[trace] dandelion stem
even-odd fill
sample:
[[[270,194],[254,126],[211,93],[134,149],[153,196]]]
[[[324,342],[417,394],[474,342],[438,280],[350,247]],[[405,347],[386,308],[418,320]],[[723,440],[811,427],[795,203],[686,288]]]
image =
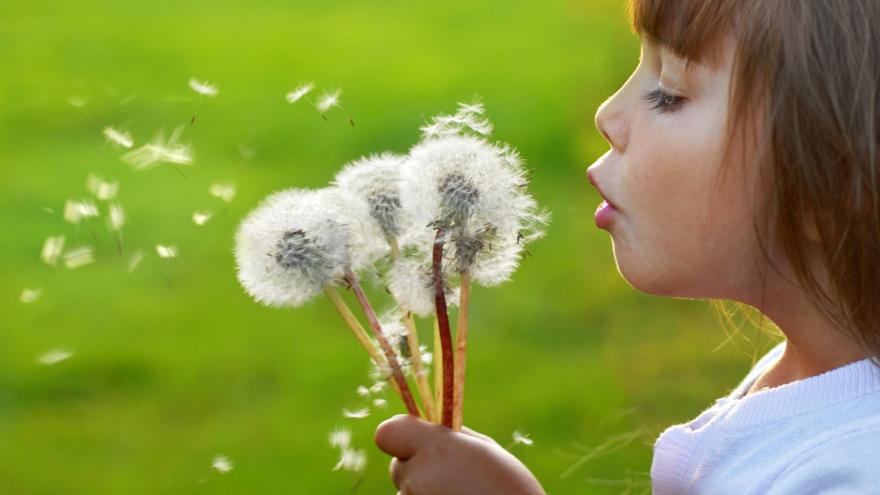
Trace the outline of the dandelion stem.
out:
[[[403,395],[397,382],[393,380],[388,371],[389,367],[383,354],[378,350],[366,331],[357,319],[351,310],[338,293],[335,288],[328,286],[324,286],[324,293],[328,297],[349,327],[353,332],[355,336],[369,354],[379,370],[385,373],[391,384],[398,395],[403,399]]]
[[[403,319],[408,332],[408,343],[417,387],[426,416],[431,421],[437,422],[434,411],[435,410],[433,394],[429,384],[423,361],[415,320],[411,311],[407,308],[400,306],[404,314]],[[392,237],[389,241],[391,249],[392,260],[395,260],[399,254],[399,246],[396,238]]]
[[[454,361],[455,365],[454,382],[455,386],[454,393],[453,431],[461,431],[462,423],[464,387],[464,381],[466,358],[468,323],[469,296],[470,292],[470,274],[464,271],[461,275],[459,310],[456,333],[456,343]]]
[[[374,310],[365,295],[355,275],[350,269],[346,269],[345,276],[345,280],[350,285],[367,317],[376,339],[384,352],[393,380],[396,381],[400,389],[401,397],[406,407],[409,414],[419,417],[421,416],[405,377],[402,372],[394,351],[385,337],[380,324]]]
[[[441,348],[438,319],[435,314],[433,327],[434,343],[433,347],[435,354],[433,361],[434,367],[434,394],[435,414],[433,422],[439,424],[441,420],[440,413],[442,406],[443,375],[442,370],[442,360],[438,358],[436,351]]]
[[[335,288],[328,286],[324,286],[324,293],[333,304],[343,319],[348,325],[358,340],[369,354],[377,366],[380,370],[386,368],[386,362],[384,357],[375,346],[364,329],[351,310],[338,293]]]
[[[435,308],[442,353],[443,387],[443,394],[441,424],[452,429],[454,390],[454,362],[451,332],[449,323],[442,269],[443,249],[445,229],[438,227],[433,247],[432,258],[432,271],[434,286]]]

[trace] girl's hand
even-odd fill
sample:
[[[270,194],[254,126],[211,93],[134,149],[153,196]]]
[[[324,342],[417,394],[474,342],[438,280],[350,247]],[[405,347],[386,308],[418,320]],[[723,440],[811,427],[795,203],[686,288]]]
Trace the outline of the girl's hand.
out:
[[[520,461],[489,437],[465,428],[460,432],[455,432],[443,426],[427,422],[410,415],[397,415],[379,425],[375,435],[375,442],[380,449],[393,457],[390,465],[391,479],[402,495],[491,495],[495,494],[514,495],[544,495],[544,491],[535,477]]]

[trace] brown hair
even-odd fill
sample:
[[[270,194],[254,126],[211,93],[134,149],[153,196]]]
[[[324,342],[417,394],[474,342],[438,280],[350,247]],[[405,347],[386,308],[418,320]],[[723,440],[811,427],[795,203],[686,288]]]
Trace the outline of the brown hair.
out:
[[[794,271],[798,283],[823,314],[871,355],[880,355],[880,173],[877,153],[880,142],[880,31],[873,26],[880,21],[880,1],[869,0],[630,0],[629,7],[633,30],[664,45],[688,60],[712,60],[722,35],[729,34],[736,40],[729,103],[728,135],[750,135],[758,150],[760,168],[769,187],[765,205],[766,217],[756,220],[755,228],[765,260],[771,261],[760,232],[767,232],[778,240]],[[757,136],[751,117],[762,118],[763,136]]]

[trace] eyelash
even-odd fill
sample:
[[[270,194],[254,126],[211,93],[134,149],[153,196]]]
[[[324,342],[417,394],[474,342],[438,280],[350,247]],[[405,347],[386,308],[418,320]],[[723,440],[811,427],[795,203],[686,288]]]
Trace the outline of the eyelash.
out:
[[[665,93],[659,89],[656,89],[647,91],[642,94],[643,98],[648,102],[654,104],[651,108],[659,111],[659,113],[664,113],[668,111],[676,111],[684,101],[683,97],[676,96]]]

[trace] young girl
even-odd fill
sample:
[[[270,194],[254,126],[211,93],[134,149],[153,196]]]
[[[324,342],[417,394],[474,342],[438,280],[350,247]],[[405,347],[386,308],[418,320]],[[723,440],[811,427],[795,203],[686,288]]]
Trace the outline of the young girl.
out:
[[[628,81],[597,110],[596,125],[611,149],[586,170],[589,180],[606,200],[596,212],[596,225],[609,232],[619,273],[636,289],[660,296],[734,301],[756,308],[782,330],[787,339],[761,358],[736,389],[688,423],[667,428],[655,442],[651,475],[654,494],[763,494],[880,493],[880,321],[880,29],[880,1],[869,0],[631,0],[632,26],[642,39],[641,60]],[[542,494],[541,485],[525,466],[489,438],[468,429],[462,434],[405,415],[382,422],[375,435],[378,447],[392,456],[391,478],[403,495],[480,494]]]

